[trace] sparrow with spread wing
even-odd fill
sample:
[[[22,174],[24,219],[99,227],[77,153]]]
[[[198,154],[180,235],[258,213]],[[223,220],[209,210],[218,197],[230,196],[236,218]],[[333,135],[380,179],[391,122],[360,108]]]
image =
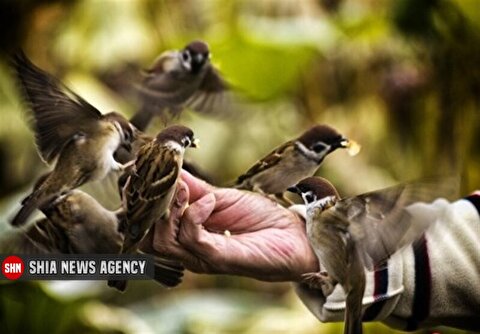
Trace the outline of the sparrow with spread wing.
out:
[[[210,51],[208,45],[202,41],[193,41],[181,50],[166,51],[157,58],[149,69],[145,70],[145,76],[139,88],[139,98],[142,105],[140,110],[134,115],[131,121],[138,129],[144,131],[154,116],[159,115],[166,124],[170,117],[177,117],[185,107],[189,107],[198,112],[209,113],[224,112],[224,106],[229,103],[227,95],[228,86],[219,73],[210,62]]]
[[[22,94],[28,104],[32,117],[32,126],[35,133],[36,144],[41,157],[47,164],[54,164],[53,170],[40,178],[36,183],[31,194],[22,201],[22,207],[13,219],[11,224],[16,226],[23,225],[35,209],[43,206],[59,195],[93,180],[98,180],[104,178],[110,170],[118,170],[124,167],[113,158],[114,152],[121,146],[128,148],[135,134],[134,128],[121,114],[114,112],[103,115],[98,110],[65,86],[56,78],[40,69],[30,62],[22,52],[16,54],[12,60],[21,88]]]
[[[416,241],[426,229],[438,219],[449,204],[445,199],[439,199],[439,204],[433,208],[420,202],[433,200],[451,187],[443,187],[439,182],[423,183],[409,183],[348,198],[341,199],[335,187],[325,178],[308,177],[287,190],[301,195],[306,205],[307,213],[307,235],[320,263],[320,272],[304,274],[305,281],[313,287],[321,288],[325,296],[329,296],[337,282],[341,285],[346,295],[345,328],[344,333],[355,334],[362,333],[362,302],[365,286],[365,268],[371,270],[384,264],[390,256],[403,247]]]

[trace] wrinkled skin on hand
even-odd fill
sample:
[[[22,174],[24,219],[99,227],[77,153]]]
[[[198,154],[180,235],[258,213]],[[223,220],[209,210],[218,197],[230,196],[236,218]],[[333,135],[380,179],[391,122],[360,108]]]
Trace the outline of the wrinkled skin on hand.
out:
[[[266,197],[250,192],[227,188],[216,188],[194,177],[186,172],[182,172],[175,200],[171,208],[169,219],[158,221],[144,246],[145,251],[162,254],[182,261],[186,268],[197,273],[240,275],[264,281],[301,281],[303,273],[319,271],[318,262],[309,244],[305,230],[305,223],[298,215],[280,206]]]

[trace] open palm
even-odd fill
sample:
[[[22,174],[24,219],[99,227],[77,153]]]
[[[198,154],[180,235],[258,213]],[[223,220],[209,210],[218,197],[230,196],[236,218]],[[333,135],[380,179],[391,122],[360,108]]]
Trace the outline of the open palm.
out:
[[[183,171],[175,205],[172,208],[169,222],[160,222],[156,225],[153,240],[153,247],[157,252],[175,257],[182,261],[187,268],[193,272],[225,274],[246,276],[266,281],[299,281],[304,273],[318,270],[318,263],[306,236],[304,222],[296,214],[265,197],[254,193],[226,188],[215,188]],[[184,210],[187,199],[190,205]]]

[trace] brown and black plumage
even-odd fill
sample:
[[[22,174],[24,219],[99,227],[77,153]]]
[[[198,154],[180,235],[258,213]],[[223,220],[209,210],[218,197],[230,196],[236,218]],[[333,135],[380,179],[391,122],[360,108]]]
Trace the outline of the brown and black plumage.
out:
[[[40,178],[36,183],[31,194],[23,200],[22,207],[12,221],[15,226],[24,224],[33,211],[48,203],[60,194],[80,186],[87,182],[104,178],[110,170],[124,167],[113,158],[113,153],[122,145],[128,147],[134,135],[134,129],[126,119],[120,114],[113,112],[103,115],[98,110],[65,86],[56,78],[40,69],[31,63],[23,53],[17,53],[12,61],[20,86],[22,94],[29,108],[37,147],[41,157],[46,163],[54,165],[53,170]]]
[[[120,252],[124,238],[122,230],[126,216],[122,210],[114,211],[107,210],[91,196],[81,190],[73,190],[59,197],[41,210],[47,218],[39,220],[24,230],[15,230],[9,235],[4,236],[0,242],[0,250],[6,253],[29,254],[50,254],[54,253],[71,254],[115,254]],[[163,260],[155,260],[154,279],[159,283],[165,286],[174,286],[180,283],[183,276],[183,267],[171,261],[166,269]]]
[[[371,270],[383,266],[390,256],[400,249],[411,244],[419,238],[423,232],[445,214],[445,209],[449,202],[443,199],[437,199],[435,207],[421,202],[429,202],[438,197],[451,196],[456,190],[457,181],[453,180],[408,183],[347,198],[341,199],[333,185],[327,179],[311,177],[303,180],[288,190],[303,196],[307,209],[307,236],[319,260],[321,272],[305,274],[305,281],[313,287],[321,288],[325,296],[330,294],[337,283],[341,285],[346,295],[345,326],[344,333],[353,334],[362,333],[362,301],[366,282],[365,269]]]
[[[196,147],[197,140],[194,138],[193,131],[183,126],[170,126],[159,133],[156,138],[146,143],[139,149],[135,162],[126,173],[125,182],[122,189],[122,198],[126,216],[124,232],[125,236],[121,253],[131,253],[136,251],[140,243],[154,223],[166,215],[176,190],[176,186],[182,166],[184,153],[187,147]],[[125,281],[110,281],[109,285],[123,290],[125,286]],[[165,258],[164,264],[167,269],[173,262]],[[157,262],[163,260],[157,257]]]
[[[305,131],[302,135],[295,139],[287,142],[278,147],[256,163],[244,174],[238,178],[235,187],[239,189],[261,192],[260,193],[281,195],[291,186],[308,176],[313,176],[326,156],[338,148],[348,148],[354,143],[343,136],[334,129],[326,125],[316,125]]]
[[[139,88],[139,96],[141,108],[130,121],[140,130],[145,130],[154,116],[160,116],[166,124],[170,118],[177,117],[184,108],[188,107],[198,112],[207,113],[221,113],[229,103],[229,99],[226,93],[228,89],[227,85],[219,73],[210,62],[210,51],[208,45],[202,41],[193,41],[180,51],[166,51],[158,57],[150,68],[144,71],[144,78]]]

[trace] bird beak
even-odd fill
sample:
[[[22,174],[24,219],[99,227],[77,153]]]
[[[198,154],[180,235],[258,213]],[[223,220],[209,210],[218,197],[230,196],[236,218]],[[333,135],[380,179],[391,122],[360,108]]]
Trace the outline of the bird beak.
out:
[[[354,156],[358,154],[359,153],[361,149],[361,145],[360,145],[356,142],[355,141],[344,138],[340,141],[340,143],[339,144],[341,148],[346,148],[348,153],[350,156]]]
[[[299,193],[299,189],[295,186],[294,186],[287,188],[287,191],[293,193],[297,194]]]
[[[199,144],[200,140],[197,138],[196,138],[192,141],[191,146],[191,147],[195,148],[199,148],[200,147]]]
[[[203,63],[204,59],[204,56],[202,54],[198,54],[193,57],[196,59],[194,59],[197,64],[199,64]]]

